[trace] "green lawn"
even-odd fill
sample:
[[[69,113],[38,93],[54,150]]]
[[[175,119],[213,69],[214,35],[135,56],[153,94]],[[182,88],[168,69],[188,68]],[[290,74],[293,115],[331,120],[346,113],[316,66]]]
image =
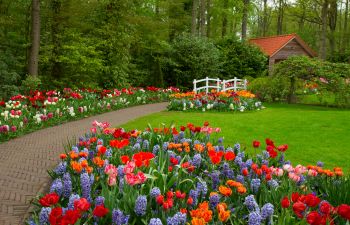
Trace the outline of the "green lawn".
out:
[[[178,126],[187,124],[189,122],[196,124],[202,125],[204,121],[209,121],[211,126],[220,127],[222,131],[219,136],[223,136],[225,145],[231,145],[238,143],[248,147],[248,151],[252,151],[251,144],[253,140],[259,140],[263,142],[267,137],[271,138],[278,144],[288,144],[289,148],[286,153],[286,158],[292,161],[293,165],[300,163],[305,165],[310,164],[314,164],[318,161],[324,161],[325,167],[332,168],[336,166],[341,166],[348,174],[350,170],[350,110],[345,110],[315,106],[278,104],[264,104],[267,108],[261,111],[256,112],[234,113],[225,112],[221,113],[207,112],[203,113],[183,112],[169,112],[165,111],[147,116],[131,121],[121,126],[127,129],[144,129],[149,123],[154,127],[160,126],[164,122],[167,126],[173,122]]]

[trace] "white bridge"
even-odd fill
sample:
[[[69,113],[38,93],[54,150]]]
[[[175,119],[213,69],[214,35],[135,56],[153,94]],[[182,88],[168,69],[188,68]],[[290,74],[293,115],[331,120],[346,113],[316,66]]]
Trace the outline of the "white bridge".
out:
[[[210,88],[211,89],[216,89],[217,92],[222,91],[235,90],[233,91],[242,90],[246,90],[247,86],[247,80],[245,79],[239,79],[235,77],[234,79],[226,80],[221,80],[218,78],[210,78],[206,77],[206,78],[198,80],[195,79],[193,82],[194,87],[193,90],[196,93],[202,90],[205,90],[207,94],[208,93]],[[197,85],[197,84],[202,82],[206,82],[204,86]]]

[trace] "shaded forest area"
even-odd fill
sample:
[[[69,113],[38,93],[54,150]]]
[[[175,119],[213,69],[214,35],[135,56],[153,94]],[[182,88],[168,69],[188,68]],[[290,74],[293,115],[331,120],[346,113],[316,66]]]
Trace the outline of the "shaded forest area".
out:
[[[129,85],[138,86],[152,85],[159,86],[176,85],[180,87],[190,87],[193,79],[207,76],[224,77],[240,77],[249,76],[254,77],[266,75],[266,58],[255,48],[246,44],[245,40],[252,37],[276,35],[288,33],[297,33],[318,53],[320,58],[336,62],[348,62],[350,53],[349,11],[349,0],[207,0],[44,0],[0,0],[0,76],[2,96],[10,95],[17,92],[19,87],[24,84],[28,87],[41,83],[41,87],[46,89],[68,87],[112,88]],[[27,78],[28,74],[34,75]]]

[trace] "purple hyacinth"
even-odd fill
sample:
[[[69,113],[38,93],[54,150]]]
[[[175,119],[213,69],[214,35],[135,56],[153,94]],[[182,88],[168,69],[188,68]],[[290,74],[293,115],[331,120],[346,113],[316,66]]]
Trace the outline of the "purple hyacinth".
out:
[[[254,196],[255,195],[250,195],[246,197],[245,198],[244,204],[248,209],[250,211],[256,211],[258,208],[258,204],[257,204],[255,199]]]
[[[220,182],[220,172],[218,171],[213,171],[210,175],[210,176],[212,180],[212,189],[215,189],[213,190],[217,189],[218,186]]]
[[[79,148],[76,146],[72,146],[72,151],[73,151],[78,154],[79,152]]]
[[[168,144],[168,142],[164,142],[162,146],[162,150],[165,151],[168,149],[169,142]]]
[[[72,184],[71,177],[69,173],[65,173],[63,176],[63,197],[68,198],[70,197],[72,190]]]
[[[193,200],[193,204],[191,205],[197,205],[198,201],[199,194],[197,190],[191,189],[189,193],[189,198],[190,196]]]
[[[215,195],[211,195],[209,198],[210,207],[213,209],[217,206],[220,201],[220,198],[218,194],[213,194]]]
[[[184,214],[180,212],[176,213],[173,217],[168,217],[167,220],[167,225],[184,225],[186,223],[187,219],[187,218],[186,214]]]
[[[51,208],[49,207],[43,207],[40,212],[39,217],[39,223],[40,225],[44,225],[49,224],[49,216],[51,212]]]
[[[158,218],[151,218],[150,223],[149,221],[149,225],[163,225],[161,220]]]
[[[246,166],[251,167],[251,166],[253,163],[252,159],[248,159],[245,163]]]
[[[192,163],[193,165],[198,168],[198,166],[199,168],[202,160],[201,154],[196,154],[193,156]]]
[[[243,161],[241,157],[237,156],[236,157],[234,161],[236,165],[241,165]]]
[[[222,145],[223,143],[223,137],[220,137],[218,140],[218,144]]]
[[[155,198],[161,194],[161,192],[159,188],[157,187],[155,187],[151,189],[150,193],[151,197]]]
[[[128,221],[130,216],[128,215],[124,215],[124,214],[121,210],[117,209],[113,209],[112,214],[112,224],[115,225],[123,225],[128,224]]]
[[[261,183],[260,179],[252,179],[251,182],[251,186],[250,184],[251,190],[255,193],[257,193],[261,184]]]
[[[50,188],[50,193],[55,192],[59,195],[61,196],[63,191],[63,187],[62,180],[59,178],[58,178],[54,180]]]
[[[236,181],[241,183],[244,184],[245,182],[244,183],[245,180],[243,175],[237,175],[236,180]]]
[[[147,197],[144,195],[139,195],[135,202],[134,212],[139,216],[142,216],[146,214],[147,204]]]
[[[132,148],[133,151],[139,151],[141,148],[140,143],[136,143]]]
[[[318,161],[316,165],[319,167],[323,167],[324,165],[324,163],[320,161]]]
[[[108,158],[112,157],[112,152],[113,152],[111,148],[108,148],[105,154],[106,157]]]
[[[258,212],[254,211],[255,212],[251,212],[249,215],[248,221],[248,225],[260,225],[261,223],[262,218],[260,214]]]
[[[160,149],[160,147],[158,144],[154,146],[152,152],[154,155],[157,155]]]
[[[67,162],[60,162],[56,168],[55,167],[54,172],[58,175],[62,175],[66,172]]]
[[[266,159],[270,158],[270,154],[265,150],[262,152],[263,154],[264,159]]]
[[[208,190],[208,189],[207,185],[205,181],[201,181],[197,182],[197,188],[196,188],[199,195],[201,195],[203,197],[207,194]]]
[[[149,141],[148,140],[144,140],[142,145],[142,149],[147,150],[149,149]]]
[[[274,211],[274,206],[270,203],[266,203],[261,209],[261,216],[263,220],[264,220],[271,217],[273,215]]]
[[[102,196],[97,196],[95,199],[95,204],[96,206],[100,205],[104,205],[105,198]]]
[[[123,192],[124,186],[124,182],[125,184],[124,179],[125,178],[120,178],[119,181],[119,192]]]
[[[80,199],[80,196],[77,194],[73,194],[69,197],[68,208],[68,209],[73,210],[74,208],[74,203],[75,201]]]
[[[276,180],[272,179],[267,182],[268,186],[275,189],[276,188],[280,185],[279,184]]]
[[[234,145],[234,150],[236,151],[240,151],[240,144],[238,143]]]
[[[264,165],[269,166],[269,161],[264,159],[262,161],[263,166]]]
[[[305,176],[304,175],[300,175],[300,179],[297,183],[297,185],[300,185],[298,186],[302,185],[305,181]]]
[[[95,177],[92,173],[89,178],[90,178],[90,185],[92,186],[94,182],[95,178]]]
[[[35,223],[34,220],[32,218],[27,221],[28,225],[37,225],[36,221]]]
[[[185,136],[183,131],[180,131],[179,134],[179,139],[183,139],[184,137]]]
[[[124,175],[124,165],[119,165],[117,169],[118,175],[119,179],[120,178],[124,177],[125,173]]]
[[[90,203],[91,201],[91,193],[90,193],[91,191],[90,178],[88,174],[89,173],[82,173],[80,176],[80,182],[82,193],[82,197],[86,198]]]

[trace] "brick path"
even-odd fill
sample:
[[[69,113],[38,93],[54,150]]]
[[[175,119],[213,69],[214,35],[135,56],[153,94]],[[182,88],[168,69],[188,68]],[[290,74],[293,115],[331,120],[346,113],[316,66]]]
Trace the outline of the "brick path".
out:
[[[156,103],[158,104],[143,105],[120,110],[103,114],[41,130],[26,135],[0,144],[0,225],[9,225],[24,224],[24,219],[30,211],[30,200],[39,193],[44,191],[48,186],[50,179],[47,170],[52,169],[58,164],[59,160],[58,155],[64,151],[63,146],[74,137],[78,138],[90,129],[92,120],[103,121],[107,121],[113,125],[116,126],[141,116],[165,110],[167,103]]]

